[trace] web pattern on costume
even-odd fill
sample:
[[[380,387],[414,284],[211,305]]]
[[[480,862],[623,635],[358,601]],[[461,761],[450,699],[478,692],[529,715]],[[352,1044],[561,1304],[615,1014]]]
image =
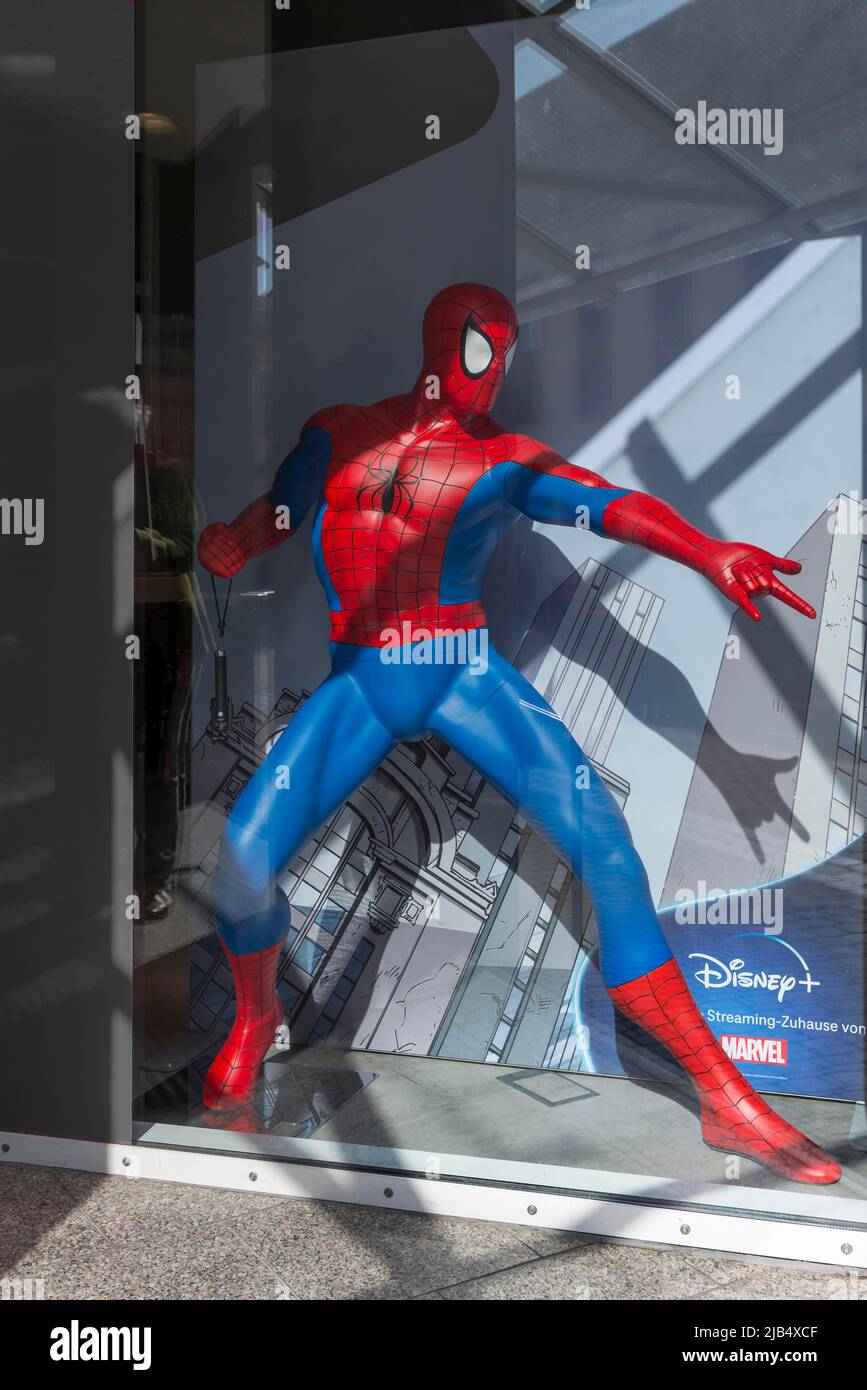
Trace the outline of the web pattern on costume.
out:
[[[836,1164],[808,1138],[773,1111],[728,1058],[693,1000],[678,964],[672,959],[648,974],[609,991],[614,1004],[664,1046],[684,1068],[700,1101],[703,1138],[710,1146],[762,1162],[788,1180],[832,1181],[840,1174]]]

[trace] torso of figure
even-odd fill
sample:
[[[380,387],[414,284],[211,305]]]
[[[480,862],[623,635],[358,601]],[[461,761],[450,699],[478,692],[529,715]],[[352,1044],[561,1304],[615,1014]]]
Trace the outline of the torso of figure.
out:
[[[320,411],[307,422],[297,446],[280,466],[266,503],[289,513],[289,532],[314,508],[313,544],[318,572],[328,599],[333,642],[376,648],[417,642],[486,625],[480,599],[483,574],[496,544],[521,514],[541,523],[582,524],[603,535],[606,506],[623,494],[530,437],[504,432],[490,414],[517,347],[518,324],[514,310],[501,291],[464,281],[436,294],[423,315],[423,365],[413,390],[367,406],[342,405]],[[254,510],[253,532],[258,544],[263,513]]]
[[[370,646],[393,642],[397,633],[405,640],[483,626],[486,620],[480,601],[481,577],[497,541],[519,516],[504,495],[503,465],[527,452],[532,442],[503,432],[489,416],[473,415],[461,421],[449,415],[417,414],[411,397],[395,397],[369,407],[342,406],[321,414],[317,422],[328,438],[324,480],[314,524],[313,540],[317,569],[329,600],[332,640]]]

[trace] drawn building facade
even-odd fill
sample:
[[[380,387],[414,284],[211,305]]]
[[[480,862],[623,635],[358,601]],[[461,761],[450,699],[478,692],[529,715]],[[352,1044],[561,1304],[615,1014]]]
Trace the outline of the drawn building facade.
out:
[[[818,865],[863,834],[867,817],[867,701],[865,697],[865,634],[867,630],[867,510],[862,503],[843,497],[834,500],[788,553],[803,564],[798,590],[818,610],[815,623],[807,623],[791,610],[779,607],[758,641],[750,624],[734,616],[730,640],[720,664],[689,792],[685,802],[664,891],[666,904],[696,890],[707,874],[706,830],[713,826],[716,881],[708,889],[732,890],[785,878]]]
[[[291,927],[278,980],[295,1041],[426,1055],[544,1065],[557,1035],[581,947],[594,948],[593,917],[571,872],[559,855],[474,768],[434,735],[394,749],[371,778],[303,846],[280,880],[290,902]],[[629,786],[604,763],[662,605],[660,598],[594,560],[588,560],[571,584],[533,680],[623,805]],[[194,825],[192,891],[206,912],[224,818],[262,757],[307,696],[284,691],[267,715],[245,703],[235,721],[230,741],[218,744],[206,733],[195,748],[198,784],[214,790]],[[192,947],[192,1024],[207,1033],[225,1026],[231,998],[230,977],[212,935],[203,935]]]

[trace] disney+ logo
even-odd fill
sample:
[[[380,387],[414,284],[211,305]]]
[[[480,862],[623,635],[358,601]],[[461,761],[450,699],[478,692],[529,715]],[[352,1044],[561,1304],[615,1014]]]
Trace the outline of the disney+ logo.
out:
[[[766,942],[771,942],[785,949],[795,957],[801,968],[802,974],[788,972],[784,969],[777,971],[747,969],[745,960],[738,957],[726,962],[706,953],[696,952],[690,953],[689,959],[704,962],[696,970],[694,978],[707,989],[735,988],[765,991],[776,995],[778,1002],[782,1003],[786,994],[801,985],[809,995],[821,982],[813,977],[805,960],[791,944],[774,937],[767,937],[760,933],[744,933]]]

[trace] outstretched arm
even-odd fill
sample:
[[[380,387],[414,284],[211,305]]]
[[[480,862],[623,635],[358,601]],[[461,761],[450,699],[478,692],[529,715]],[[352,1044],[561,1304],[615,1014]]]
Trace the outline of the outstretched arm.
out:
[[[319,416],[314,416],[303,429],[298,443],[282,463],[268,492],[251,503],[230,523],[217,522],[205,528],[199,538],[197,550],[200,563],[212,574],[228,578],[239,572],[249,560],[272,549],[290,537],[298,528],[321,490],[324,468],[330,454],[331,439]]]
[[[746,543],[728,542],[703,534],[666,502],[638,491],[616,488],[599,476],[569,463],[554,451],[529,439],[520,439],[514,451],[516,457],[506,490],[515,507],[536,520],[578,526],[646,549],[686,565],[704,575],[724,596],[744,610],[756,622],[762,617],[753,600],[770,594],[805,616],[815,618],[815,610],[777,577],[775,570],[791,576],[800,572],[801,564]]]

